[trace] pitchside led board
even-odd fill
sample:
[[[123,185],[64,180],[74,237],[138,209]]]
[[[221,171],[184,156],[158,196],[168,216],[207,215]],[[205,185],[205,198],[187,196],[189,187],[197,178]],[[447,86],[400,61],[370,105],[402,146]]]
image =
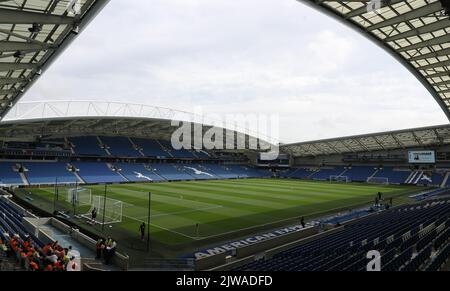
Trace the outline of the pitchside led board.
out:
[[[409,163],[418,164],[434,164],[435,162],[435,152],[433,151],[427,150],[429,151],[409,151],[408,154],[408,159]]]

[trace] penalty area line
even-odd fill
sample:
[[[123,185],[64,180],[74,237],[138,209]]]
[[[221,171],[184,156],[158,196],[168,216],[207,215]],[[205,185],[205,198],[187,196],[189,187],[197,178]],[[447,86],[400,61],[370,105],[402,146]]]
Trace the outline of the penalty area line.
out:
[[[160,229],[174,233],[184,237],[186,237],[193,240],[197,240],[201,239],[201,237],[199,238],[190,236],[180,232],[175,231],[171,229],[166,228],[152,223],[150,223],[150,225]],[[146,221],[133,217],[125,215],[123,215],[123,216],[136,221],[141,222],[147,223]]]
[[[206,207],[193,209],[179,211],[173,212],[164,213],[152,215],[151,214],[150,218],[161,217],[175,215],[179,214],[190,213],[199,211],[203,211],[217,209],[222,208],[224,207],[219,205],[217,206]],[[147,216],[143,216],[141,217],[136,218],[138,219],[146,219],[149,217]]]

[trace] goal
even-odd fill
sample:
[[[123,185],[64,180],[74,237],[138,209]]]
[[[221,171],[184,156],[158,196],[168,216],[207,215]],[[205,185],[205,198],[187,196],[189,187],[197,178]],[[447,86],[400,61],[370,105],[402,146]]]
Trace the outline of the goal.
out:
[[[329,178],[330,183],[331,181],[338,182],[345,182],[345,183],[349,182],[349,180],[347,176],[331,175]]]
[[[97,211],[97,216],[95,219],[95,223],[100,224],[107,224],[118,223],[122,222],[123,208],[123,202],[119,200],[108,198],[103,197],[105,196],[92,196],[92,202],[91,207],[88,213],[82,215],[82,217],[92,220],[92,212],[95,208]]]
[[[67,190],[67,197],[66,201],[73,205],[77,204],[78,205],[91,205],[92,203],[92,197],[91,190],[87,188],[79,187],[77,188],[71,188]]]
[[[389,183],[389,179],[386,177],[368,177],[367,179],[367,183],[374,184],[379,184],[388,185]]]

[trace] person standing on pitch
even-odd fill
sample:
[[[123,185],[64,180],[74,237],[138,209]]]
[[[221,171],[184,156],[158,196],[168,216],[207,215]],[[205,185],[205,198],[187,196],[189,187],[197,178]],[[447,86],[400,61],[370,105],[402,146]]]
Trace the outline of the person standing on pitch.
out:
[[[97,215],[97,209],[95,206],[91,213],[92,224],[93,223],[95,223]]]
[[[301,218],[301,222],[300,222],[302,226],[302,228],[305,228],[305,223],[303,215]]]
[[[142,225],[141,223],[139,230],[140,228],[141,240],[142,241],[144,241],[145,235],[145,230],[146,226],[144,222],[142,222]]]

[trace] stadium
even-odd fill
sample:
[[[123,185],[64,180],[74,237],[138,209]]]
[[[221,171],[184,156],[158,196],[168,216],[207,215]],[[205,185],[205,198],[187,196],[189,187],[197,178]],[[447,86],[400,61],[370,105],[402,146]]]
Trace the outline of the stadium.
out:
[[[45,72],[108,4],[107,0],[55,1],[27,0],[18,8],[16,1],[0,1],[0,244],[0,271],[130,271],[135,270],[218,271],[449,271],[450,264],[450,124],[423,127],[284,144],[243,127],[230,129],[202,116],[169,108],[129,103],[82,100],[20,102],[32,85],[46,76]],[[450,2],[445,0],[342,1],[298,1],[351,27],[379,46],[406,68],[428,91],[450,119],[450,20]],[[177,146],[173,135],[184,123],[196,128],[183,135],[184,147]],[[377,3],[376,12],[368,9]]]

